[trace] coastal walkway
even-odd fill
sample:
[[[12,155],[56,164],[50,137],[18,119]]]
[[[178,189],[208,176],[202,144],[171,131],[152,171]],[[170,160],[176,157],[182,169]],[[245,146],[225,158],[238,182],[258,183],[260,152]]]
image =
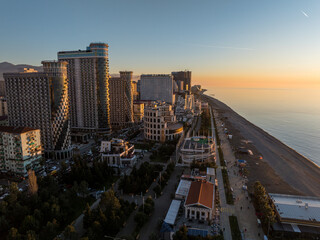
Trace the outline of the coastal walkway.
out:
[[[217,114],[214,114],[216,120],[221,147],[227,164],[227,169],[230,183],[230,187],[232,187],[235,198],[234,205],[230,205],[226,203],[223,184],[222,183],[222,176],[220,163],[219,159],[219,155],[217,153],[217,163],[218,167],[217,172],[217,176],[219,184],[219,188],[221,203],[221,220],[222,226],[227,226],[225,230],[230,229],[229,224],[229,216],[235,215],[237,217],[240,231],[242,232],[243,238],[247,240],[254,239],[263,239],[264,234],[263,233],[262,228],[258,226],[257,218],[255,214],[255,211],[247,192],[241,188],[246,184],[246,180],[238,174],[238,168],[236,165],[236,159],[229,142],[226,136],[223,131],[222,122],[218,120]],[[227,236],[229,231],[226,231],[224,235],[225,239],[232,239],[231,236]],[[225,224],[227,220],[228,224]]]

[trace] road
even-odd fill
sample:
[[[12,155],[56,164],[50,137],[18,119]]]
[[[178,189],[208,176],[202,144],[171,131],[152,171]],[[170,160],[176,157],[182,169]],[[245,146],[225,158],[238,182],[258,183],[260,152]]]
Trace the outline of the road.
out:
[[[217,141],[217,137],[215,135],[215,129],[213,119],[213,112],[211,106],[210,108],[211,123],[212,129],[212,135],[215,141],[216,151],[216,163],[218,167],[216,171],[217,176],[216,177],[218,181],[218,188],[219,192],[221,209],[224,211],[220,211],[220,220],[221,228],[225,230],[223,231],[224,239],[232,239],[230,226],[229,222],[229,218],[230,214],[234,211],[232,206],[226,203],[225,191],[223,183],[220,160],[217,147],[218,147]]]

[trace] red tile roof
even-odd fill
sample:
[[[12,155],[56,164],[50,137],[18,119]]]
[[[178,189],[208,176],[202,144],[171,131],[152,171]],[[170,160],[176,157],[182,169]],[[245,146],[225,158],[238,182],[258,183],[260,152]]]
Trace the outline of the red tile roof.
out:
[[[214,184],[204,181],[194,181],[196,182],[192,182],[189,191],[185,205],[191,205],[195,204],[202,205],[209,208],[213,208],[214,188]]]

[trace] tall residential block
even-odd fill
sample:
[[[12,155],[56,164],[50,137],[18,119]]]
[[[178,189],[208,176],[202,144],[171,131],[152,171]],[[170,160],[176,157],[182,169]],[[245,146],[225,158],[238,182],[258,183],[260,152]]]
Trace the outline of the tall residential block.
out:
[[[41,141],[47,158],[66,159],[71,157],[71,151],[70,146],[71,142],[70,135],[69,108],[68,86],[67,73],[67,62],[42,61],[44,72],[31,72],[29,71],[21,73],[4,73],[4,77],[6,84],[6,89],[8,105],[8,111],[9,125],[16,127],[29,127],[41,130]]]
[[[191,93],[191,71],[181,71],[177,72],[172,72],[173,79],[177,84],[179,88],[179,91],[188,91],[186,92]]]
[[[141,75],[140,84],[140,99],[142,100],[153,101],[163,101],[167,103],[174,104],[173,85],[173,79],[171,75],[165,74],[149,74],[147,75]]]
[[[110,104],[111,126],[114,128],[120,128],[131,124],[134,122],[133,115],[133,102],[132,79],[132,71],[120,71],[120,77],[113,77],[109,79],[109,86]]]
[[[109,94],[109,73],[108,50],[108,45],[104,43],[91,43],[89,47],[85,50],[71,51],[62,51],[58,52],[58,60],[68,62],[67,72],[69,81],[70,111],[71,117],[71,126],[74,131],[96,132],[106,134],[110,133],[110,117]]]
[[[40,161],[42,157],[42,149],[40,137],[40,130],[31,128],[23,127],[0,126],[0,170],[4,171],[8,171],[13,173],[22,175],[26,175],[29,169],[37,169],[40,165]]]

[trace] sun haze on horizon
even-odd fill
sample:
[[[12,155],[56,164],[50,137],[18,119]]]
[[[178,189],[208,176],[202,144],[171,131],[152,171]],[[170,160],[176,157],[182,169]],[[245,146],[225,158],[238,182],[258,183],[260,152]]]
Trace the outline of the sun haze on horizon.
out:
[[[110,72],[116,73],[123,69],[132,70],[136,75],[144,73],[168,73],[172,71],[188,69],[192,71],[193,82],[206,86],[237,87],[320,87],[320,72],[319,68],[320,58],[320,31],[317,31],[320,21],[320,2],[316,0],[306,2],[295,0],[273,1],[219,1],[205,0],[200,2],[195,0],[165,1],[128,0],[116,1],[64,1],[60,0],[43,4],[40,0],[17,3],[8,1],[2,4],[0,51],[0,62],[7,61],[17,64],[22,63],[38,65],[45,59],[57,59],[57,51],[84,49],[92,42],[101,41],[109,44]]]

